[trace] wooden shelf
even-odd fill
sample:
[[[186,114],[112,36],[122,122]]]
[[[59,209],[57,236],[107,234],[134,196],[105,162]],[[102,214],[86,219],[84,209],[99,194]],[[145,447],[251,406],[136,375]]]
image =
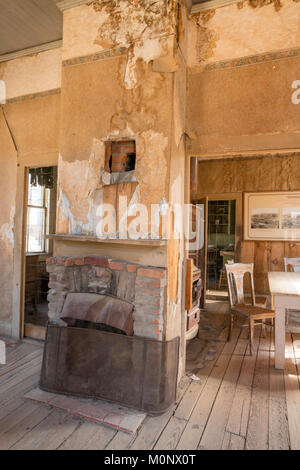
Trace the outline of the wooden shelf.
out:
[[[103,239],[86,235],[79,235],[57,234],[51,234],[46,236],[46,238],[56,241],[85,242],[92,243],[113,244],[127,245],[150,246],[156,247],[163,246],[167,246],[167,240],[159,239],[160,240],[144,239],[140,239],[136,240],[130,239],[109,239],[111,238]]]

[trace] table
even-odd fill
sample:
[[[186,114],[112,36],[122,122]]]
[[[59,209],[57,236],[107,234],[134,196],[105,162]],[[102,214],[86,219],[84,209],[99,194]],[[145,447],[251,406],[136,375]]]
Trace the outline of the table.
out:
[[[235,253],[233,252],[235,251],[221,250],[220,252],[220,256],[223,257],[223,267],[224,269],[225,265],[228,261],[229,260],[234,260]]]
[[[286,310],[291,309],[300,310],[300,272],[269,272],[268,276],[270,292],[274,299],[275,317],[275,368],[280,369],[284,369],[285,359],[285,343],[286,321]]]

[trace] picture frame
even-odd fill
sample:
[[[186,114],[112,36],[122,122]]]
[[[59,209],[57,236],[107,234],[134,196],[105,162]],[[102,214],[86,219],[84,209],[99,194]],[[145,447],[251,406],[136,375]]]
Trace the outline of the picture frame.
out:
[[[244,240],[279,241],[300,241],[300,191],[272,191],[268,192],[245,192],[243,200],[244,214],[243,218],[244,222]]]

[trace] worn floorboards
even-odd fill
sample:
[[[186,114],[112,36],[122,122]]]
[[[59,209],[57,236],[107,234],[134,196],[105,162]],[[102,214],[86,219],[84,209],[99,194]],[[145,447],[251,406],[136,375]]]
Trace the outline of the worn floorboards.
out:
[[[230,343],[226,341],[227,329],[216,329],[215,336],[210,335],[205,346],[197,344],[190,346],[190,373],[182,379],[178,389],[177,401],[168,412],[158,416],[148,416],[135,436],[129,435],[40,404],[24,400],[24,395],[38,385],[42,356],[42,343],[22,342],[9,346],[7,366],[0,366],[0,449],[47,449],[70,450],[74,449],[141,450],[197,450],[212,449],[217,450],[300,449],[300,335],[288,333],[286,337],[286,371],[279,371],[274,368],[274,343],[273,330],[268,327],[266,338],[262,336],[260,327],[256,327],[253,356],[249,355],[247,329],[235,327]]]

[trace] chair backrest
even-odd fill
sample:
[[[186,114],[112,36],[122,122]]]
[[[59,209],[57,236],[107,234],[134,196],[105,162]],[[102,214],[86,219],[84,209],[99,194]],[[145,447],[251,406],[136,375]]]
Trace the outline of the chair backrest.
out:
[[[284,257],[284,262],[285,272],[288,272],[290,266],[292,272],[293,271],[299,272],[300,270],[300,258],[290,258]]]
[[[229,298],[231,307],[238,304],[245,304],[244,281],[244,277],[247,272],[250,276],[251,292],[251,297],[252,305],[256,304],[255,303],[254,285],[253,276],[253,263],[249,264],[238,263],[228,264],[225,265],[227,277],[229,294]]]
[[[217,249],[213,249],[215,248],[211,249],[208,249],[207,252],[207,260],[208,264],[215,264],[217,260],[217,253],[218,253]]]

